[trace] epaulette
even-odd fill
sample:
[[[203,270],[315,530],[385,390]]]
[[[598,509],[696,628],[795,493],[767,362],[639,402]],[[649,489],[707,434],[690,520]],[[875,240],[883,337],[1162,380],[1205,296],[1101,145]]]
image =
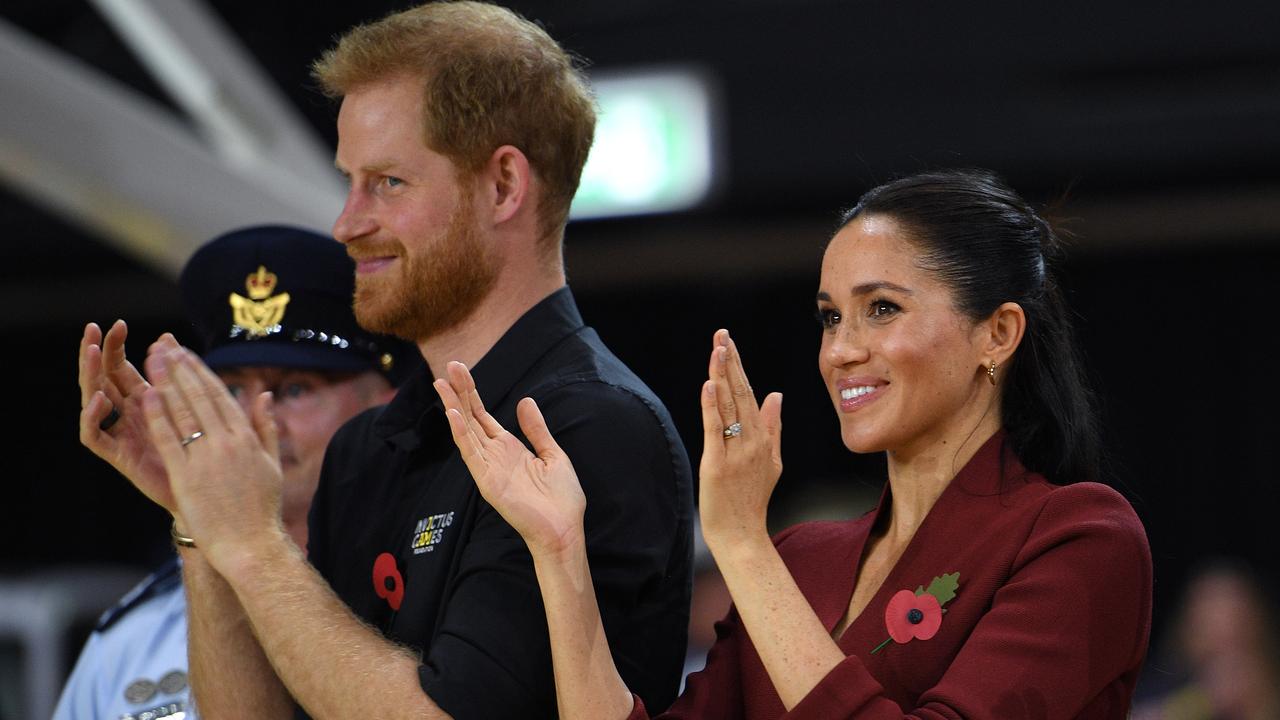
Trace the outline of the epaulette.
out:
[[[180,560],[176,556],[160,567],[122,597],[118,603],[104,612],[95,627],[95,632],[103,632],[129,613],[130,611],[151,598],[168,591],[181,584],[182,578]]]

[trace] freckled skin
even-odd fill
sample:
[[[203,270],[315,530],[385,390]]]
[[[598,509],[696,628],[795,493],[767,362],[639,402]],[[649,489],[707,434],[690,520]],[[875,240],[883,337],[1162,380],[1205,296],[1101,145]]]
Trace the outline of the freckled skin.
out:
[[[827,296],[817,306],[825,324],[818,364],[839,417],[842,437],[847,447],[854,452],[912,451],[955,437],[959,428],[972,427],[990,405],[981,394],[983,346],[981,328],[956,310],[951,291],[930,273],[916,266],[919,252],[892,218],[875,215],[857,218],[835,236],[824,255],[819,291]],[[841,412],[839,379],[868,376],[880,382],[877,399],[853,412]],[[886,282],[899,287],[856,292],[858,288]]]

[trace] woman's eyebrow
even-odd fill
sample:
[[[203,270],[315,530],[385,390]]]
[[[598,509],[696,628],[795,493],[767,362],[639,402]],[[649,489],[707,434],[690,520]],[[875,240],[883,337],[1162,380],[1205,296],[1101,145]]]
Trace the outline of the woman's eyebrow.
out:
[[[908,295],[913,295],[913,291],[907,288],[888,281],[874,281],[854,286],[851,290],[851,295],[864,295],[873,293],[882,290],[889,290]]]
[[[914,294],[912,290],[894,283],[887,281],[873,281],[854,286],[851,290],[850,295],[857,296],[871,294],[880,290],[891,290],[909,296]],[[831,295],[825,291],[819,291],[816,296],[816,300],[828,302],[832,301]]]

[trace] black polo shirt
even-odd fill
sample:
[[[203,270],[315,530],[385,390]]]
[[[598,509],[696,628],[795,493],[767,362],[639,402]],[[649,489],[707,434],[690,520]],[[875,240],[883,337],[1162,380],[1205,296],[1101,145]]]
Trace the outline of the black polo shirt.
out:
[[[430,698],[458,720],[556,717],[556,701],[545,615],[531,559],[523,540],[480,495],[454,444],[428,370],[407,381],[390,405],[364,413],[345,425],[331,441],[310,516],[309,559],[355,613],[395,641],[422,650],[421,683]],[[675,699],[684,660],[691,584],[692,481],[687,454],[662,403],[583,323],[567,286],[548,297],[525,314],[471,371],[487,408],[509,431],[520,433],[514,412],[518,401],[527,396],[536,399],[556,440],[572,460],[588,499],[585,523],[592,574],[610,646],[623,680],[652,708],[665,708]]]

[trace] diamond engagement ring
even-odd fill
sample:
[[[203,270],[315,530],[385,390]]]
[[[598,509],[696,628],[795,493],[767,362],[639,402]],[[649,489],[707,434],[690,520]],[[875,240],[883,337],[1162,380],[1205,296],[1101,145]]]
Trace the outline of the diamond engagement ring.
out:
[[[202,431],[197,430],[181,440],[181,446],[185,448],[192,443],[204,436]]]
[[[727,426],[723,431],[723,438],[728,439],[733,438],[742,434],[742,427],[740,423],[735,422]]]

